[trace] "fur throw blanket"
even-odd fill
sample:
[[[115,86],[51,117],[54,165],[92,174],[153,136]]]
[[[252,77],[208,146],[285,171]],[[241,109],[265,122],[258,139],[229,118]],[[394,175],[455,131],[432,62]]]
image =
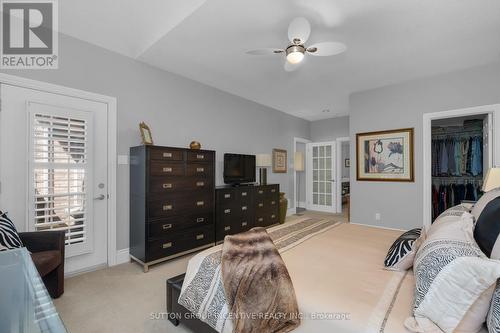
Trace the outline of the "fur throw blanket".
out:
[[[222,280],[230,314],[233,320],[235,333],[283,333],[291,331],[300,325],[299,312],[293,285],[286,267],[276,247],[265,229],[260,228],[254,228],[247,232],[226,237],[223,244],[221,266]]]

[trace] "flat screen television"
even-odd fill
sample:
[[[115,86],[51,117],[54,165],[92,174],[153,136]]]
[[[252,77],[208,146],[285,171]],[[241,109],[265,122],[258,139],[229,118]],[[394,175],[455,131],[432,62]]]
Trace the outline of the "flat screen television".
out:
[[[244,155],[240,154],[224,153],[224,171],[223,175],[225,184],[237,184],[250,183],[255,182],[256,178],[256,159],[255,155]]]

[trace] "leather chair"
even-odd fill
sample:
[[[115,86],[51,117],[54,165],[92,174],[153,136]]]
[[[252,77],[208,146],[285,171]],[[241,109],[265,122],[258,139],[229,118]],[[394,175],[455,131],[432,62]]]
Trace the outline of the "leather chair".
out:
[[[39,232],[21,232],[19,235],[23,243],[30,252],[33,261],[49,293],[52,298],[57,298],[64,293],[64,268],[65,246],[65,231],[41,231]]]

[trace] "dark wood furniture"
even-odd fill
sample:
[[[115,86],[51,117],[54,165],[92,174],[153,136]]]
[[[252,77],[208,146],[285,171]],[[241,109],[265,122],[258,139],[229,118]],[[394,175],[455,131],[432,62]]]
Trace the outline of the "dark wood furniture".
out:
[[[146,273],[150,265],[214,245],[215,239],[214,225],[215,211],[215,152],[206,150],[194,150],[179,148],[155,146],[139,146],[130,148],[130,257],[142,265]]]
[[[246,231],[256,226],[265,227],[279,223],[279,184],[269,184],[267,185],[243,185],[235,187],[225,186],[216,188],[216,225],[215,230],[216,238],[216,242],[222,242],[225,236],[234,234]]]
[[[178,302],[185,274],[180,275],[167,280],[166,285],[166,299],[168,318],[174,326],[178,326],[181,321],[183,325],[187,326],[192,332],[217,333],[214,329],[194,316],[191,312],[181,305]]]
[[[51,297],[56,298],[60,297],[64,292],[64,269],[65,247],[65,231],[40,231],[38,232],[20,232],[19,235],[22,242],[31,253],[31,258]]]

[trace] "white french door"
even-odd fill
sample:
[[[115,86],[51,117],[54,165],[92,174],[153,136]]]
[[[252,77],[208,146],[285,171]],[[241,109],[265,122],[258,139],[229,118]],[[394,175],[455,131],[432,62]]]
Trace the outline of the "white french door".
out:
[[[107,263],[107,200],[108,196],[107,181],[108,168],[107,145],[107,105],[103,103],[3,84],[0,88],[2,106],[0,122],[0,180],[2,186],[0,196],[0,209],[7,211],[19,230],[37,231],[64,230],[66,234],[66,272],[73,272],[87,269]]]
[[[335,183],[336,179],[335,165],[336,157],[336,142],[323,142],[321,143],[310,143],[306,144],[306,158],[307,162],[306,173],[307,209],[312,210],[336,213]]]

